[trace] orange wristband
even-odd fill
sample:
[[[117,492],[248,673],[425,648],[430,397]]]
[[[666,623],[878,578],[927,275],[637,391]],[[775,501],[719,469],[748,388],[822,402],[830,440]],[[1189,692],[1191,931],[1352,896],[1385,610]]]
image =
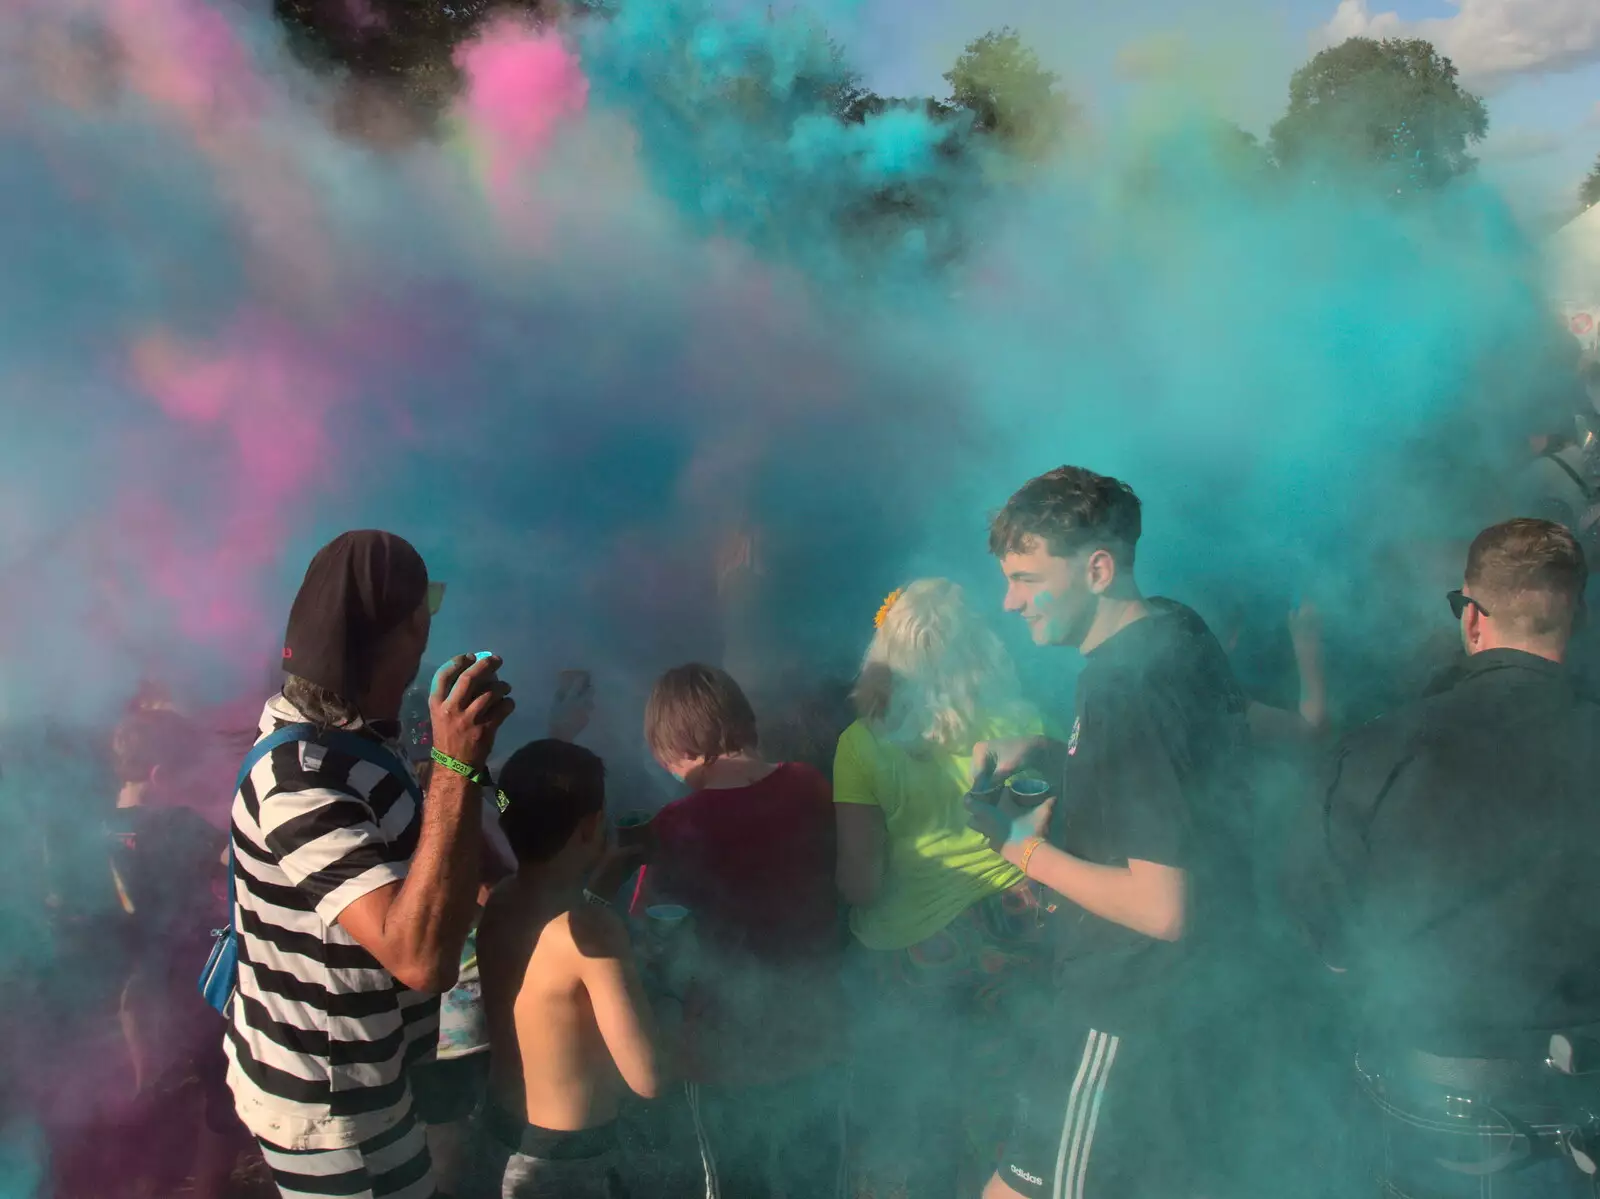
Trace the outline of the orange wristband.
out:
[[[1033,854],[1044,840],[1040,837],[1034,836],[1027,839],[1019,864],[1020,871],[1026,876],[1028,871],[1028,866]]]

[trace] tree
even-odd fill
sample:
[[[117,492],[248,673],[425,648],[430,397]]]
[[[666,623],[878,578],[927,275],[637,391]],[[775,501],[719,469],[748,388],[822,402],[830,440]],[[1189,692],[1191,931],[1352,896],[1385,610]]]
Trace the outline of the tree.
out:
[[[1459,86],[1455,65],[1423,39],[1373,39],[1357,37],[1317,54],[1292,77],[1288,110],[1271,131],[1273,149],[1280,166],[1313,167],[1344,172],[1373,171],[1398,191],[1437,187],[1473,169],[1476,161],[1466,151],[1487,134],[1489,119],[1483,100]]]
[[[1217,118],[1188,119],[1139,143],[1133,150],[1120,182],[1128,199],[1148,203],[1191,205],[1209,195],[1233,200],[1272,179],[1272,162],[1257,138],[1239,125]]]
[[[1006,149],[1026,159],[1038,159],[1054,149],[1076,118],[1076,107],[1065,94],[1056,90],[1058,76],[1042,67],[1037,55],[1023,44],[1019,35],[1009,27],[987,33],[968,44],[950,71],[943,76],[951,88],[950,105],[971,112],[975,130],[994,136]]]
[[[1596,163],[1580,187],[1580,204],[1586,209],[1600,202],[1600,158]]]
[[[1272,164],[1258,137],[1236,124],[1218,120],[1207,128],[1205,141],[1209,152],[1228,174],[1245,178],[1258,176],[1270,170]]]
[[[538,0],[456,0],[449,4],[403,0],[273,0],[274,14],[285,28],[295,51],[315,65],[344,68],[358,84],[385,86],[420,109],[436,111],[448,104],[461,80],[453,59],[455,48],[492,14],[503,11],[539,12],[545,6]]]

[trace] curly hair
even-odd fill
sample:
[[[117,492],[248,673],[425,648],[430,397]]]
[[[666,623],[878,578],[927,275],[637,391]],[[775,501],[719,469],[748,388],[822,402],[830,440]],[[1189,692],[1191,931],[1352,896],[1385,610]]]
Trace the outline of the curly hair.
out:
[[[1121,560],[1131,565],[1143,525],[1140,500],[1126,483],[1079,467],[1061,466],[1025,483],[991,522],[989,545],[991,554],[998,558],[1009,553],[1025,553],[1027,544],[1034,539],[1041,540],[1053,556],[1066,557],[1083,549],[1105,547]]]
[[[1017,704],[1020,692],[1011,658],[995,633],[966,605],[961,587],[945,579],[922,579],[908,585],[889,610],[867,650],[852,696],[858,717],[887,739],[903,744],[925,743],[957,754],[968,750],[981,736],[984,719]]]

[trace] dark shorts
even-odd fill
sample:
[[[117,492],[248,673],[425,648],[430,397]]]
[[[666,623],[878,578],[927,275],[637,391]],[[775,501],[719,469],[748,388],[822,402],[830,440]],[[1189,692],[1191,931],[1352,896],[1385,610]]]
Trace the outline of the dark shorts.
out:
[[[952,1194],[964,1170],[990,1170],[1008,1125],[1012,1098],[1030,1072],[1025,1056],[1017,1052],[1016,1029],[1039,1027],[1049,1016],[1046,930],[1040,890],[1027,882],[971,905],[942,929],[908,948],[884,951],[855,946],[847,957],[847,978],[852,996],[853,1079],[851,1097],[856,1177],[866,1191],[892,1194],[901,1187],[912,1196]]]
[[[617,1125],[613,1124],[577,1131],[550,1130],[520,1122],[491,1103],[475,1122],[462,1194],[465,1199],[629,1199],[619,1173]]]
[[[461,1057],[425,1062],[413,1068],[411,1076],[414,1109],[419,1119],[427,1125],[449,1124],[471,1117],[477,1109],[486,1091],[490,1060],[488,1052],[480,1052]]]
[[[1182,1192],[1183,1156],[1167,1064],[1152,1035],[1136,1035],[1131,1039],[1090,1029],[1081,1037],[1064,1039],[1061,1051],[1035,1054],[1029,1077],[1020,1086],[1013,1128],[996,1173],[1009,1187],[1031,1199],[1167,1199]]]
[[[766,1196],[793,1196],[797,1199],[842,1199],[847,1193],[847,1136],[845,1076],[841,1068],[831,1068],[776,1084],[730,1089],[685,1083],[684,1093],[704,1174],[704,1194],[713,1199],[759,1199]]]

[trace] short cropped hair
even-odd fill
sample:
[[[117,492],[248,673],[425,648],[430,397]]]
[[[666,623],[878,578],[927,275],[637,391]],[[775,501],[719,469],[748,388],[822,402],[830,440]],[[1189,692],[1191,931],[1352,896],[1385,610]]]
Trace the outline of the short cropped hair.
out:
[[[991,554],[998,558],[1010,553],[1026,553],[1029,542],[1038,539],[1054,557],[1067,557],[1086,549],[1108,549],[1118,561],[1131,566],[1142,527],[1141,501],[1127,484],[1080,467],[1061,466],[1025,483],[991,522],[989,545]]]
[[[1536,639],[1568,634],[1587,583],[1588,569],[1582,547],[1569,529],[1545,519],[1518,518],[1487,528],[1476,537],[1469,550],[1465,575],[1467,584],[1494,621],[1513,633]]]
[[[545,738],[523,746],[512,755],[499,772],[500,826],[519,862],[543,862],[565,847],[583,820],[604,810],[605,794],[605,768],[602,760],[590,750],[566,741]]]
[[[713,760],[758,746],[757,721],[752,707],[738,683],[726,671],[696,662],[676,667],[663,674],[653,689],[646,706],[644,721],[645,740],[658,760]]]
[[[198,734],[192,723],[176,711],[165,707],[135,709],[116,726],[112,739],[112,760],[119,782],[147,782],[158,767],[174,768],[185,759],[197,753]]]

